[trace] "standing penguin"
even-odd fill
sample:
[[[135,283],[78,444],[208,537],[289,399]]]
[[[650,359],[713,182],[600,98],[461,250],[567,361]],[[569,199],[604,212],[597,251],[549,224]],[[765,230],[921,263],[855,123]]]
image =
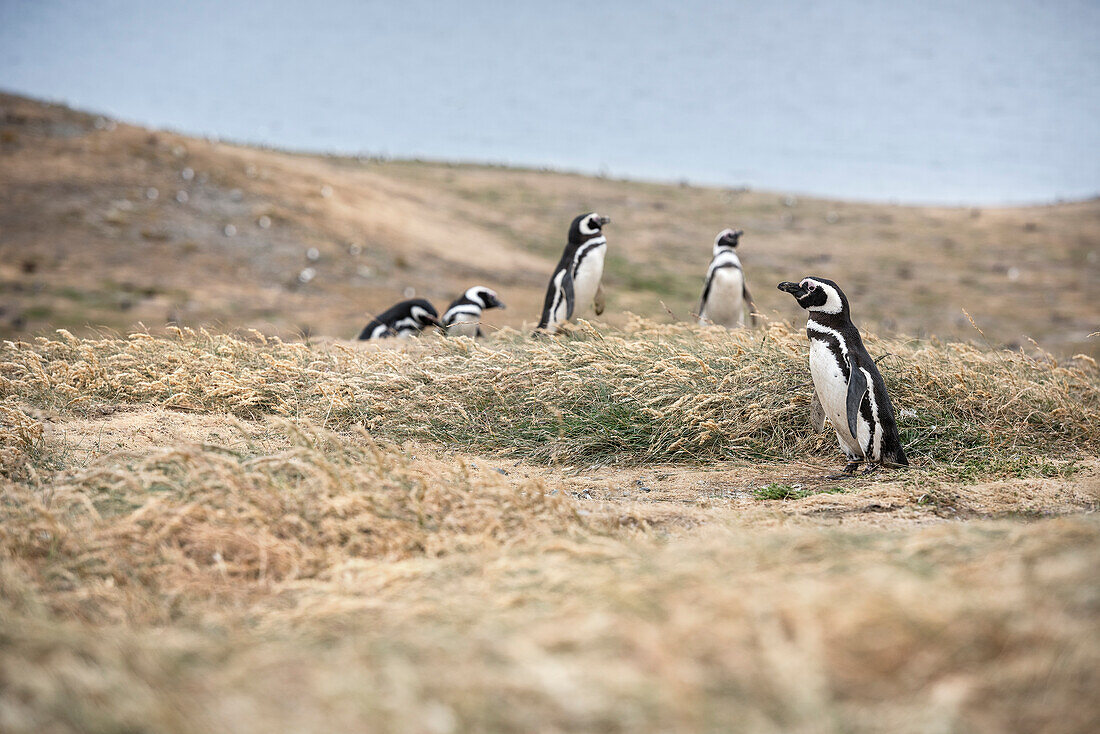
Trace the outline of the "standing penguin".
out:
[[[713,247],[713,255],[707,274],[698,312],[700,325],[716,324],[730,328],[744,326],[744,307],[748,308],[753,327],[756,323],[755,307],[748,289],[741,262],[735,251],[743,232],[739,230],[725,229],[716,236]]]
[[[555,334],[575,313],[583,313],[591,303],[597,315],[603,314],[604,298],[601,281],[606,250],[606,239],[602,232],[602,227],[610,222],[609,218],[590,212],[576,217],[570,225],[567,245],[549,283],[542,314],[536,333]]]
[[[809,363],[815,390],[825,414],[836,430],[839,443],[849,462],[844,471],[851,474],[863,462],[908,466],[908,461],[900,442],[894,411],[882,377],[874,361],[864,347],[859,331],[852,323],[847,298],[833,281],[808,276],[798,283],[781,282],[777,289],[790,293],[809,314],[807,328],[810,345]]]
[[[477,286],[470,288],[461,296],[453,301],[446,310],[441,320],[441,324],[445,334],[451,336],[460,336],[479,337],[483,335],[480,325],[483,310],[495,308],[505,309],[505,306],[494,291],[485,287]]]
[[[440,325],[436,309],[426,299],[410,299],[396,304],[377,316],[363,328],[358,337],[359,340],[374,340],[392,337],[407,338],[417,334],[427,327]]]

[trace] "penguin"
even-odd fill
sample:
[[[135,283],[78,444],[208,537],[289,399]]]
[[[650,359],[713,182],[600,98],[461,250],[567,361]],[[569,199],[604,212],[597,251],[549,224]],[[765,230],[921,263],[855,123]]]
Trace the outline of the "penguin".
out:
[[[440,325],[436,309],[426,299],[411,299],[399,302],[377,316],[363,328],[358,337],[359,340],[374,340],[392,337],[407,338],[417,334],[427,327]]]
[[[481,337],[483,333],[480,327],[480,322],[483,310],[495,308],[505,309],[505,305],[493,290],[480,286],[470,287],[462,296],[453,301],[444,313],[441,319],[441,324],[445,334],[451,336],[458,336]]]
[[[606,253],[606,240],[601,228],[611,220],[593,211],[576,217],[571,224],[568,235],[568,242],[548,286],[541,318],[535,333],[554,334],[577,313],[583,313],[591,303],[597,316],[603,313],[605,304],[602,283],[603,264]]]
[[[744,310],[747,305],[753,327],[756,325],[755,306],[748,289],[742,265],[734,250],[738,245],[742,230],[725,229],[716,236],[713,247],[713,255],[707,274],[698,312],[700,325],[714,324],[731,328],[745,326]]]
[[[848,460],[844,472],[850,475],[863,461],[868,464],[868,473],[877,468],[877,464],[908,466],[909,462],[901,444],[893,408],[883,379],[875,363],[864,346],[859,332],[851,320],[848,299],[834,281],[808,276],[798,283],[782,282],[777,287],[793,296],[801,307],[808,311],[807,332],[810,343],[809,364],[815,391],[825,415],[835,428],[839,443]]]

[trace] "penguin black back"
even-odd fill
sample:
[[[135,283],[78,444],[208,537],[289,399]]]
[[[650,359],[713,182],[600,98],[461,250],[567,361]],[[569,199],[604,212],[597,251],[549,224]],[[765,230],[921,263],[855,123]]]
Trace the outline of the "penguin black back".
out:
[[[401,301],[379,314],[366,325],[358,336],[358,340],[367,340],[387,338],[397,336],[409,336],[431,325],[439,325],[438,313],[432,304],[425,299],[418,298]]]

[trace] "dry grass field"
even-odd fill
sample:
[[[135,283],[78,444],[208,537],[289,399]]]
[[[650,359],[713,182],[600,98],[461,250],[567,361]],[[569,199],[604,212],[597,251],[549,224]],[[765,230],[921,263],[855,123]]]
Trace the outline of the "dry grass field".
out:
[[[1005,732],[1093,732],[1100,721],[1100,369],[1096,366],[1098,202],[976,212],[813,201],[759,193],[600,180],[557,173],[299,156],[153,133],[22,99],[0,96],[0,314],[6,339],[0,346],[0,732]],[[812,271],[845,284],[895,402],[912,468],[841,480],[826,478],[843,464],[832,437],[810,430],[805,335],[774,281]],[[563,339],[526,339],[565,221],[589,207],[612,215],[608,323],[582,323]],[[367,315],[410,288],[439,302],[478,282],[497,287],[509,305],[488,340],[426,338],[383,347],[346,342]],[[744,258],[767,323],[737,332],[687,325],[714,231],[730,223],[747,229]]]

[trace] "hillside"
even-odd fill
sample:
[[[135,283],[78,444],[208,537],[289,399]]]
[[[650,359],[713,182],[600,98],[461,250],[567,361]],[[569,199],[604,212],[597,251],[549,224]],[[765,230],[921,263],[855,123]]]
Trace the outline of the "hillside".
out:
[[[1100,329],[1100,201],[1005,209],[926,208],[835,202],[772,193],[610,180],[559,173],[463,165],[296,155],[153,132],[17,97],[0,94],[0,283],[0,336],[8,337],[61,327],[82,335],[101,325],[124,332],[139,322],[157,331],[167,322],[224,329],[253,328],[288,338],[308,334],[350,339],[368,318],[412,290],[442,306],[473,283],[496,288],[511,308],[488,317],[492,324],[516,327],[536,322],[548,276],[573,215],[593,208],[611,216],[608,323],[622,325],[625,311],[663,320],[687,320],[697,304],[714,234],[728,225],[746,230],[741,251],[759,309],[777,319],[797,316],[792,300],[773,290],[776,282],[813,274],[835,279],[847,291],[863,328],[879,333],[981,340],[962,311],[969,312],[991,344],[1030,347],[1028,336],[1055,355],[1100,354],[1100,346],[1087,335]],[[316,277],[303,284],[298,275],[312,267]]]

